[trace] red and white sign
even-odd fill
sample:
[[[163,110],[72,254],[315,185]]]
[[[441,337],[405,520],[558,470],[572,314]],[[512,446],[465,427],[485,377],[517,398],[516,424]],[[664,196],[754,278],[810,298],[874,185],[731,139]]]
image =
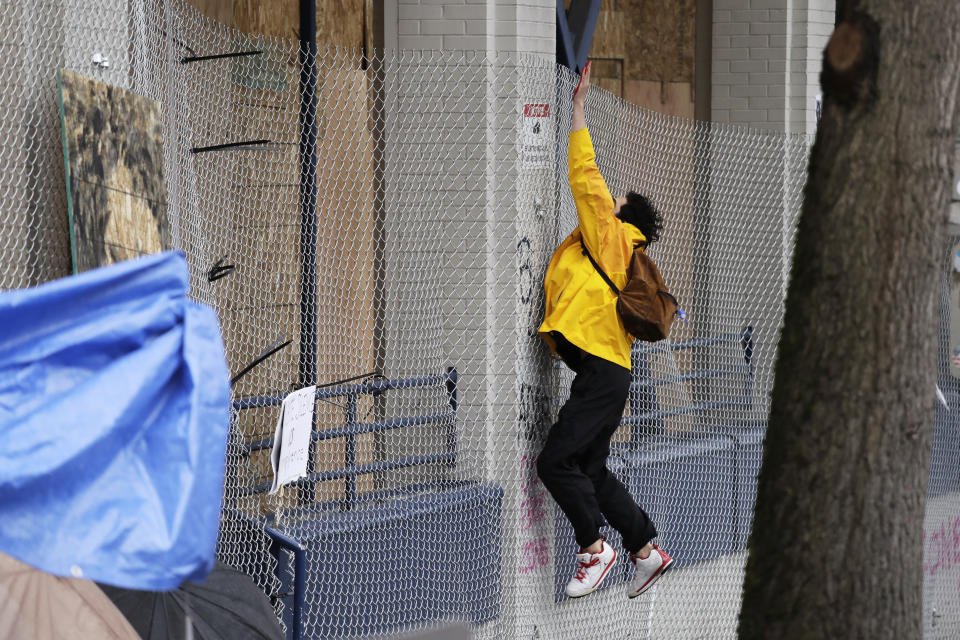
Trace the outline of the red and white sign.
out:
[[[524,117],[531,118],[548,118],[550,115],[550,106],[547,102],[542,104],[524,104]]]
[[[553,132],[553,122],[550,117],[551,109],[549,103],[528,103],[523,105],[522,164],[523,168],[539,168],[551,166],[554,139]]]

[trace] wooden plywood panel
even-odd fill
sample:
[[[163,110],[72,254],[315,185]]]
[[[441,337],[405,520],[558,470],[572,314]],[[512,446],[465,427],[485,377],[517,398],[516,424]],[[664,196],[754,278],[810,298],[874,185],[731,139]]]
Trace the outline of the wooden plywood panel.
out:
[[[215,20],[219,23],[236,28],[234,10],[234,0],[185,0],[191,5],[204,15]]]
[[[318,375],[321,381],[329,382],[373,371],[375,366],[373,337],[374,325],[373,277],[374,245],[373,138],[369,130],[367,104],[368,91],[366,74],[362,71],[343,70],[325,73],[318,98],[326,113],[337,115],[319,123],[317,177],[318,197],[317,214],[321,232],[317,247],[318,273],[317,293],[320,303],[318,311]],[[364,435],[357,440],[357,460],[361,463],[375,460],[375,435]],[[342,411],[337,416],[335,408],[318,405],[324,417],[317,425],[322,429],[343,423]],[[342,448],[331,442],[330,456],[326,462],[318,458],[318,464],[343,465]],[[343,481],[335,481],[321,486],[319,490],[325,496],[342,497]],[[362,397],[358,408],[359,416],[374,419],[371,397]],[[374,489],[372,477],[358,479],[358,492]]]
[[[229,154],[235,210],[230,225],[228,262],[235,265],[235,272],[215,284],[214,295],[220,309],[226,348],[232,372],[236,372],[256,358],[277,339],[290,339],[292,343],[260,364],[234,386],[239,395],[286,394],[299,386],[300,331],[300,250],[299,160],[296,145],[283,144],[296,128],[296,108],[284,108],[285,101],[296,100],[295,85],[289,85],[290,67],[276,64],[276,55],[255,61],[265,73],[258,75],[234,68],[234,78],[257,78],[256,82],[235,83],[233,103],[240,139],[269,139],[269,147]],[[271,407],[240,412],[239,430],[247,440],[272,436],[280,408]],[[282,495],[266,497],[261,504],[264,509],[294,506],[297,492],[288,489]],[[268,461],[258,469],[264,481],[272,479]],[[256,413],[270,413],[270,421],[258,418]]]
[[[297,39],[299,26],[299,0],[234,0],[234,20],[236,28],[246,32]]]
[[[299,2],[295,0],[234,0],[233,25],[242,31],[295,39],[299,37]],[[364,35],[364,0],[317,0],[317,38],[318,46],[330,45],[359,48],[363,45]]]
[[[260,51],[259,54],[236,57],[231,60],[230,67],[231,80],[239,87],[254,88],[259,92],[247,92],[246,97],[252,96],[265,103],[286,99],[294,105],[298,104],[298,81],[299,77],[297,49],[299,45],[296,41],[285,39],[271,41],[254,35],[236,34],[232,39],[231,50],[236,52],[253,51]]]
[[[623,58],[627,51],[625,40],[627,29],[626,17],[623,12],[612,7],[619,7],[619,5],[613,5],[608,1],[603,4],[599,14],[590,49],[590,58]]]
[[[168,249],[171,245],[163,166],[163,149],[160,104],[134,93],[66,70],[60,70],[61,119],[66,170],[74,270],[79,272],[131,258]]]
[[[318,44],[322,43],[358,49],[364,45],[364,0],[317,0],[317,36]]]
[[[258,171],[256,163],[239,162],[234,175],[238,182],[236,220],[229,220],[229,235],[223,249],[227,258],[226,262],[235,266],[235,273],[215,282],[213,289],[218,308],[243,308],[285,304],[298,305],[300,300],[300,214],[297,187],[287,188],[274,185],[287,183],[287,177],[282,175],[279,180],[264,167]]]
[[[367,126],[366,103],[366,76],[361,72],[332,73],[324,82],[321,99],[343,117],[324,124],[319,137],[317,181],[319,197],[317,211],[320,230],[317,247],[318,381],[324,383],[371,371],[374,367],[373,346],[373,214],[372,139]],[[297,157],[293,154],[283,162],[269,164],[253,159],[239,161],[238,174],[243,178],[272,184],[286,195],[267,220],[246,220],[238,240],[243,248],[235,279],[221,290],[226,299],[255,302],[243,290],[243,269],[250,270],[272,295],[289,303],[275,308],[239,309],[226,313],[225,332],[238,338],[227,340],[228,354],[237,365],[254,357],[257,348],[244,337],[243,326],[272,313],[297,341],[279,360],[264,363],[283,367],[294,385],[299,351],[299,264],[300,206],[297,187],[286,189],[282,185],[298,185],[300,167],[288,161]],[[322,471],[341,467],[345,465],[346,440],[340,438],[316,443],[314,471]],[[319,401],[316,406],[316,429],[338,428],[345,423],[344,398],[327,402]],[[323,501],[343,499],[346,485],[342,479],[319,483],[314,489],[314,498]],[[359,435],[356,444],[357,464],[375,461],[375,435]],[[263,194],[250,190],[243,198],[249,199],[244,209],[263,211]],[[358,410],[362,419],[371,420],[372,398],[362,397]],[[263,107],[249,104],[243,108],[244,120],[255,121]],[[357,480],[357,491],[373,490],[373,477],[365,476]],[[253,437],[257,427],[242,420],[241,430]],[[280,499],[277,506],[293,506]]]
[[[328,74],[321,88],[320,102],[339,117],[323,122],[318,143],[318,220],[323,233],[318,245],[318,296],[322,303],[320,322],[325,329],[319,336],[321,375],[332,380],[371,371],[373,367],[373,282],[374,244],[373,139],[368,127],[366,74],[359,71],[341,71]]]
[[[232,374],[239,372],[267,349],[275,338],[282,336],[293,339],[292,343],[260,364],[235,384],[234,391],[241,395],[260,395],[266,393],[283,393],[291,390],[296,382],[296,369],[299,356],[299,346],[297,339],[299,328],[299,307],[295,304],[278,304],[220,309],[219,316],[229,368]]]
[[[233,174],[237,211],[232,233],[231,260],[236,266],[236,272],[224,281],[218,292],[225,304],[236,307],[287,307],[286,316],[299,314],[300,292],[300,239],[299,154],[295,142],[298,136],[296,91],[264,88],[252,91],[246,86],[237,86],[233,103],[241,139],[266,139],[272,141],[264,148],[233,154],[234,169]],[[295,381],[296,372],[294,368],[284,377]],[[287,66],[280,66],[280,70],[288,76],[293,72]],[[297,333],[283,333],[288,338],[298,341]],[[288,329],[295,323],[283,321],[283,328]]]
[[[590,57],[594,62],[592,78],[595,84],[637,105],[673,115],[693,116],[693,97],[691,89],[694,79],[696,0],[619,0],[615,2],[605,1],[602,6],[591,46]],[[648,85],[655,85],[655,92]]]
[[[236,184],[241,186],[240,193],[241,197],[258,196],[253,192],[246,192],[242,189],[242,185],[257,184],[299,184],[300,168],[296,145],[270,144],[262,147],[240,152],[235,152],[236,169],[237,173]]]
[[[627,80],[658,80],[662,82],[693,82],[695,34],[696,0],[618,0],[617,6],[624,18],[624,52]]]
[[[624,64],[623,59],[616,59],[612,58],[602,59],[593,58],[591,69],[591,83],[620,97],[624,97]]]
[[[692,86],[689,82],[676,82],[662,83],[658,81],[626,80],[623,98],[634,104],[666,114],[690,118],[694,118],[694,104]]]
[[[241,137],[279,142],[283,148],[272,152],[250,152],[230,154],[237,190],[236,220],[232,220],[231,240],[237,271],[215,287],[231,370],[236,371],[267,346],[263,341],[273,328],[294,339],[294,344],[256,368],[263,380],[288,381],[291,388],[296,385],[300,338],[300,210],[296,67],[289,59],[285,65],[273,65],[286,77],[281,81],[237,82],[235,104]],[[318,88],[321,113],[337,115],[319,122],[317,181],[320,235],[317,246],[317,381],[324,383],[371,371],[374,367],[373,332],[373,140],[369,130],[367,77],[363,71],[348,70],[325,73]],[[237,3],[237,26],[252,31],[275,34],[297,23],[296,4],[284,19],[282,2],[264,15],[262,3]],[[314,471],[343,467],[345,463],[345,442],[342,438],[316,444]],[[342,406],[318,401],[316,408],[316,429],[340,427],[346,422]],[[261,437],[264,429],[275,425],[256,415],[268,410],[254,410],[240,415],[239,431],[248,439]],[[337,9],[321,5],[317,11],[327,17],[318,20],[318,39],[323,47],[324,24],[342,34],[345,28]],[[375,461],[376,436],[369,434],[356,438],[357,463]],[[321,501],[345,497],[343,480],[319,483],[313,494]],[[253,372],[236,386],[242,396],[291,389],[265,389]],[[294,506],[287,494],[263,500],[264,508]],[[357,13],[355,42],[338,43],[360,46],[363,24],[361,11]],[[374,488],[372,476],[357,479],[359,492]],[[361,400],[361,418],[370,410],[371,398]],[[254,74],[238,71],[237,78],[249,79]],[[258,473],[269,471],[258,457]],[[263,304],[269,296],[276,304]]]
[[[287,91],[258,91],[256,96],[245,96],[237,101],[234,106],[237,123],[240,127],[240,135],[245,138],[254,139],[268,139],[276,143],[285,143],[292,146],[292,155],[297,156],[296,142],[299,143],[300,129],[298,120],[299,106],[299,97],[294,89]]]
[[[299,38],[299,0],[186,0],[201,13],[223,24],[245,32],[292,39]],[[317,0],[317,45],[322,48],[328,45],[356,48],[363,47],[365,30],[369,31],[371,22],[370,17],[371,10],[375,8],[372,0]]]

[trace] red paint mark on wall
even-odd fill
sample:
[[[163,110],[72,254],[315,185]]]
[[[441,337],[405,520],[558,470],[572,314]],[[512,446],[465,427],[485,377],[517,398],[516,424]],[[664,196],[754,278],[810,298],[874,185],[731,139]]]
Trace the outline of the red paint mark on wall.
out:
[[[925,573],[932,577],[940,573],[948,572],[954,569],[960,568],[960,516],[951,521],[943,521],[929,533],[925,528],[923,536],[924,563],[923,568]],[[957,599],[960,600],[960,580],[957,584]]]
[[[546,494],[542,492],[531,496],[524,500],[521,504],[521,512],[520,517],[522,530],[526,530],[542,520],[546,513]]]
[[[543,520],[547,513],[547,493],[545,488],[536,473],[536,460],[533,456],[524,455],[521,460],[520,470],[521,474],[520,481],[521,496],[520,513],[521,530],[526,531]],[[524,573],[549,565],[551,558],[551,550],[546,537],[540,536],[522,543],[519,572]]]
[[[519,573],[525,573],[534,570],[540,567],[548,565],[550,561],[550,556],[549,547],[546,538],[539,537],[523,544],[521,553]]]
[[[526,530],[538,523],[546,516],[546,491],[536,474],[535,458],[525,455],[521,458],[521,489],[522,501],[520,507],[520,521],[522,530]]]
[[[923,547],[924,551],[924,571],[932,576],[944,571],[948,571],[960,566],[960,516],[952,521],[943,521],[932,532],[924,531]]]

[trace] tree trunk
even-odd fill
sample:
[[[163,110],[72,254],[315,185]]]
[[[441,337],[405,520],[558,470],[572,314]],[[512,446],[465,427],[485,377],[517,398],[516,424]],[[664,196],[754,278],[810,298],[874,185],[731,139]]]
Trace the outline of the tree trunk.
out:
[[[750,542],[739,630],[740,638],[922,638],[923,524],[934,413],[940,268],[944,260],[960,57],[960,2],[939,0],[863,0],[837,3],[841,18],[825,52],[823,75],[824,111],[811,159],[780,344],[753,531]]]

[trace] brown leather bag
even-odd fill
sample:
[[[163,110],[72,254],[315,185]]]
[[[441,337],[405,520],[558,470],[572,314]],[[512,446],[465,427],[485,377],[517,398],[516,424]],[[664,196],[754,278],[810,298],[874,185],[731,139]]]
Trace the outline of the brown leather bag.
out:
[[[623,321],[625,329],[633,336],[647,342],[656,342],[667,337],[679,307],[676,298],[666,290],[666,286],[656,264],[639,248],[647,244],[642,242],[635,248],[627,275],[627,282],[623,290],[618,289],[589,253],[581,237],[581,244],[584,254],[618,298],[617,311]]]

